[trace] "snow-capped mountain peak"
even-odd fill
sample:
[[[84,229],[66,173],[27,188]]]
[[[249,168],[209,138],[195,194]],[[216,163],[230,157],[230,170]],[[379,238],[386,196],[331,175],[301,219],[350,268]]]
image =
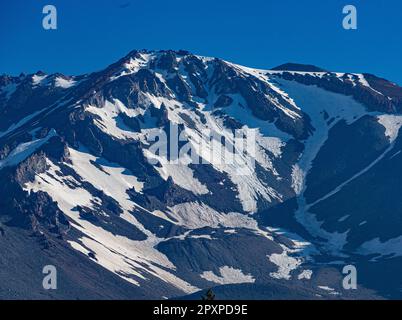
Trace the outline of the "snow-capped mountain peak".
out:
[[[217,285],[288,287],[304,297],[327,294],[319,287],[331,287],[344,297],[352,294],[342,290],[339,270],[329,266],[341,259],[351,262],[355,255],[378,254],[378,248],[386,245],[388,254],[400,255],[395,245],[399,235],[395,227],[391,233],[375,227],[382,215],[374,212],[366,216],[364,201],[356,203],[360,190],[390,164],[397,165],[402,102],[401,88],[383,79],[367,74],[329,72],[313,66],[286,64],[268,71],[250,68],[215,58],[200,57],[185,51],[134,51],[103,70],[85,75],[69,76],[40,73],[18,77],[0,76],[0,178],[3,183],[0,215],[7,225],[31,231],[45,249],[39,254],[45,259],[53,250],[70,283],[75,281],[67,267],[73,261],[81,263],[83,270],[105,275],[107,281],[126,288],[124,293],[112,286],[109,294],[155,298],[180,296]],[[387,194],[386,186],[377,190],[369,188],[366,193]],[[23,243],[32,243],[17,232],[15,236]],[[334,201],[340,202],[339,211],[335,211]],[[372,196],[372,205],[373,211],[378,203]],[[361,296],[369,293],[362,288]]]

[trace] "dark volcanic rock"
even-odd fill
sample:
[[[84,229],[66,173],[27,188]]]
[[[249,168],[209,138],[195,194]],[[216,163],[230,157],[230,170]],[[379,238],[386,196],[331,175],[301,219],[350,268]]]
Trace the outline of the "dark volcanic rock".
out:
[[[270,70],[287,71],[291,71],[310,72],[325,72],[327,71],[319,67],[312,65],[304,64],[290,63],[286,63],[279,66],[273,68]]]

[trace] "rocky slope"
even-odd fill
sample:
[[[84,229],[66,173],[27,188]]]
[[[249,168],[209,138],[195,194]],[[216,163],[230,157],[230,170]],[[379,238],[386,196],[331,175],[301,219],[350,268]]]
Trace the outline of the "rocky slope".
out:
[[[180,297],[217,286],[222,298],[349,298],[399,297],[400,282],[396,272],[383,274],[384,267],[396,270],[400,266],[402,227],[402,207],[398,195],[402,167],[399,158],[402,149],[399,131],[402,121],[402,89],[395,84],[368,74],[333,73],[313,66],[287,64],[271,70],[256,70],[213,58],[200,57],[184,51],[145,51],[134,51],[100,72],[73,77],[39,72],[33,75],[0,76],[0,251],[0,278],[5,285],[0,292],[3,298],[134,298],[147,299]],[[42,289],[42,267],[48,264],[56,265],[60,274],[59,289],[51,292]],[[358,269],[359,290],[348,291],[342,288],[342,267],[353,263]],[[235,132],[247,135],[252,131],[253,153],[237,152],[231,162],[226,160],[232,148],[237,149]],[[167,133],[167,152],[154,154],[155,139],[162,131]],[[177,156],[171,146],[177,143],[185,151]]]

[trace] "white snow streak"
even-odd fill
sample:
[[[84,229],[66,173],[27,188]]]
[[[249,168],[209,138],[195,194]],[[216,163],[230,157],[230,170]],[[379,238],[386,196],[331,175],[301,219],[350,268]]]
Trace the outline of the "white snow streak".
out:
[[[200,276],[204,279],[221,285],[228,284],[252,283],[256,282],[252,275],[247,275],[242,272],[242,270],[233,268],[231,267],[225,266],[220,268],[220,275],[216,275],[211,271],[207,271],[203,272]]]

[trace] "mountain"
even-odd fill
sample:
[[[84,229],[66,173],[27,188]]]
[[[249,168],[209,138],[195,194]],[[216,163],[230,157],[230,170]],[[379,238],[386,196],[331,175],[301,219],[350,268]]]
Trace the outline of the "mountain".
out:
[[[0,75],[0,297],[8,299],[198,299],[206,288],[215,288],[218,299],[353,299],[400,298],[402,280],[397,270],[401,267],[402,205],[399,194],[402,186],[402,139],[399,131],[402,124],[402,89],[397,85],[373,75],[329,72],[313,66],[297,67],[288,64],[271,70],[252,69],[215,58],[200,57],[185,51],[141,51],[134,51],[102,71],[76,76],[40,73],[16,76]],[[358,290],[344,290],[342,269],[346,264],[357,267]],[[58,275],[58,290],[44,290],[42,268],[54,264]]]

